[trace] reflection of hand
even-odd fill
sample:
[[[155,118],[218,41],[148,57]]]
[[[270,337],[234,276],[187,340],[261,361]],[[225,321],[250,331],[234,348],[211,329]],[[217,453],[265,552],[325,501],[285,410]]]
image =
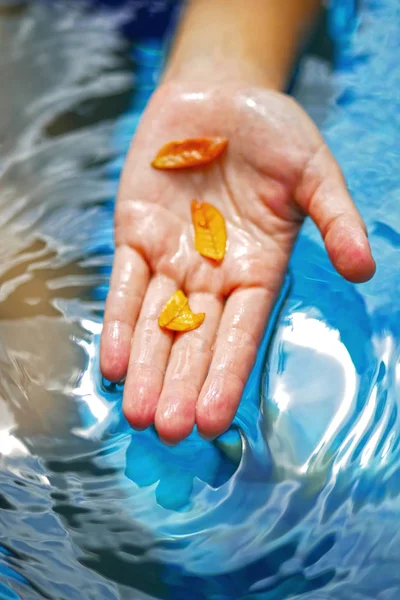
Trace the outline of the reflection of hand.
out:
[[[167,448],[157,439],[155,433],[151,430],[133,435],[126,456],[126,476],[141,488],[156,484],[155,496],[158,504],[169,510],[179,510],[187,507],[191,504],[194,480],[199,480],[214,488],[218,488],[230,478],[236,469],[239,460],[231,459],[214,444],[205,441],[195,435],[190,437],[174,448]],[[240,446],[240,436],[236,435]]]
[[[280,93],[233,83],[207,89],[195,85],[168,83],[156,92],[145,113],[126,162],[116,210],[116,253],[102,339],[101,366],[106,379],[119,380],[127,373],[123,407],[128,420],[135,428],[145,428],[154,422],[161,437],[166,441],[177,442],[189,434],[196,423],[203,436],[214,437],[226,430],[234,416],[271,308],[282,281],[294,243],[305,214],[309,214],[321,231],[331,260],[342,275],[352,281],[364,281],[373,275],[375,267],[362,221],[348,194],[341,172],[315,126],[294,100]],[[226,155],[207,168],[174,172],[163,172],[151,169],[150,162],[160,147],[168,141],[202,136],[224,136],[230,141]],[[193,198],[216,205],[226,218],[228,233],[227,255],[220,266],[213,265],[194,250],[190,203]],[[176,337],[160,329],[157,320],[163,305],[176,289],[184,289],[193,312],[206,312],[206,320],[199,329]]]

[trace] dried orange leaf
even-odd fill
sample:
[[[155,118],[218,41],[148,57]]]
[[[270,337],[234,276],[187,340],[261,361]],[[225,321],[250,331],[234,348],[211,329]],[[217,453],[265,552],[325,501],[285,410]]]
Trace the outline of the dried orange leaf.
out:
[[[205,313],[194,314],[189,307],[188,300],[184,293],[180,289],[173,294],[164,307],[159,317],[158,323],[160,327],[168,330],[184,332],[198,328],[203,322],[205,318]]]
[[[222,154],[228,143],[227,138],[217,137],[206,137],[202,138],[196,138],[170,142],[163,146],[151,164],[154,168],[161,169],[181,169],[199,166],[209,164]]]
[[[222,214],[213,205],[206,203],[199,203],[193,199],[191,208],[192,212],[192,217],[195,233],[195,248],[201,255],[216,261],[222,261],[225,255],[227,235],[226,230],[225,220]]]

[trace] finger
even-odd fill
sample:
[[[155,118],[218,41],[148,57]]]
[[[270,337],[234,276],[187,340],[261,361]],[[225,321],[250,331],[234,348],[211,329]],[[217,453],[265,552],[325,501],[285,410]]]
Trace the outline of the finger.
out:
[[[189,305],[194,313],[205,312],[206,318],[201,327],[193,331],[182,334],[176,339],[173,345],[161,395],[156,412],[155,424],[160,437],[168,443],[174,444],[187,437],[191,432],[195,423],[196,403],[210,364],[215,337],[223,309],[223,300],[211,294],[203,293],[197,293],[189,296]]]
[[[144,259],[133,249],[123,244],[116,249],[109,291],[106,302],[103,329],[101,338],[100,365],[103,376],[110,381],[119,381],[126,375],[130,352],[133,331],[143,300],[144,295],[149,281],[149,269]]]
[[[234,417],[240,401],[244,387],[254,363],[259,345],[274,298],[272,293],[262,288],[250,288],[235,291],[229,298],[225,306],[218,333],[213,357],[209,373],[200,394],[196,408],[196,421],[200,434],[207,438],[214,438],[223,433],[230,425]]]
[[[304,172],[301,184],[296,191],[296,199],[303,211],[309,214],[318,227],[323,237],[330,259],[340,274],[350,281],[357,282],[362,282],[371,278],[375,271],[375,264],[368,240],[365,226],[348,192],[343,174],[328,148],[324,143],[309,162]]]
[[[144,299],[139,317],[134,333],[127,377],[125,385],[123,401],[123,411],[129,423],[136,429],[144,429],[154,423],[155,412],[161,391],[166,367],[174,335],[172,332],[162,330],[158,324],[158,317],[163,307],[172,294],[176,291],[176,283],[171,279],[161,275],[157,275],[150,282]]]

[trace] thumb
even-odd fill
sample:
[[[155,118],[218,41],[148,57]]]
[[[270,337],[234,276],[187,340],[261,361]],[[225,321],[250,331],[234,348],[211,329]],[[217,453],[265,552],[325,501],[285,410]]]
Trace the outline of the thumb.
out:
[[[376,267],[369,244],[365,225],[359,213],[348,192],[343,175],[339,166],[325,143],[321,142],[320,146],[307,163],[300,182],[296,189],[295,200],[302,210],[312,218],[322,235],[329,256],[336,269],[344,278],[357,283],[367,281],[374,275]]]

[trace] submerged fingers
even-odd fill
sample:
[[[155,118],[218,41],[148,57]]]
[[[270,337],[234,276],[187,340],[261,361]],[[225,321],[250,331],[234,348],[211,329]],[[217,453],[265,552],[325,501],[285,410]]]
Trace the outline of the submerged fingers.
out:
[[[168,277],[156,275],[150,281],[143,299],[137,299],[136,315],[128,321],[125,344],[129,341],[130,355],[123,400],[123,411],[129,423],[136,429],[145,429],[154,423],[161,438],[168,443],[178,443],[190,434],[195,424],[204,437],[213,438],[223,433],[230,425],[235,415],[248,377],[255,360],[259,343],[274,299],[273,294],[262,288],[239,289],[232,294],[224,304],[222,299],[208,293],[196,293],[189,296],[189,304],[193,313],[205,312],[206,317],[201,327],[178,335],[159,326],[159,317],[166,303],[176,291],[176,283]],[[127,310],[127,306],[133,306],[132,299],[124,298],[119,310]],[[102,343],[102,360],[106,360],[108,337]],[[121,345],[123,361],[129,354],[127,347]],[[114,294],[122,277],[120,273],[115,277],[117,287],[112,289]],[[105,322],[106,333],[112,319]],[[142,283],[148,275],[144,269]]]
[[[167,365],[164,378],[160,373],[151,375],[157,378],[157,384],[147,396],[148,416],[147,424],[151,423],[151,417],[155,412],[155,424],[160,437],[168,443],[177,443],[189,435],[196,424],[203,437],[214,438],[223,433],[230,425],[236,413],[247,380],[255,361],[258,348],[274,299],[273,294],[264,288],[239,289],[229,297],[224,308],[222,299],[206,293],[191,294],[189,304],[194,313],[201,311],[206,312],[206,319],[198,329],[178,335],[165,351],[170,351],[169,359],[164,355],[162,364]]]

